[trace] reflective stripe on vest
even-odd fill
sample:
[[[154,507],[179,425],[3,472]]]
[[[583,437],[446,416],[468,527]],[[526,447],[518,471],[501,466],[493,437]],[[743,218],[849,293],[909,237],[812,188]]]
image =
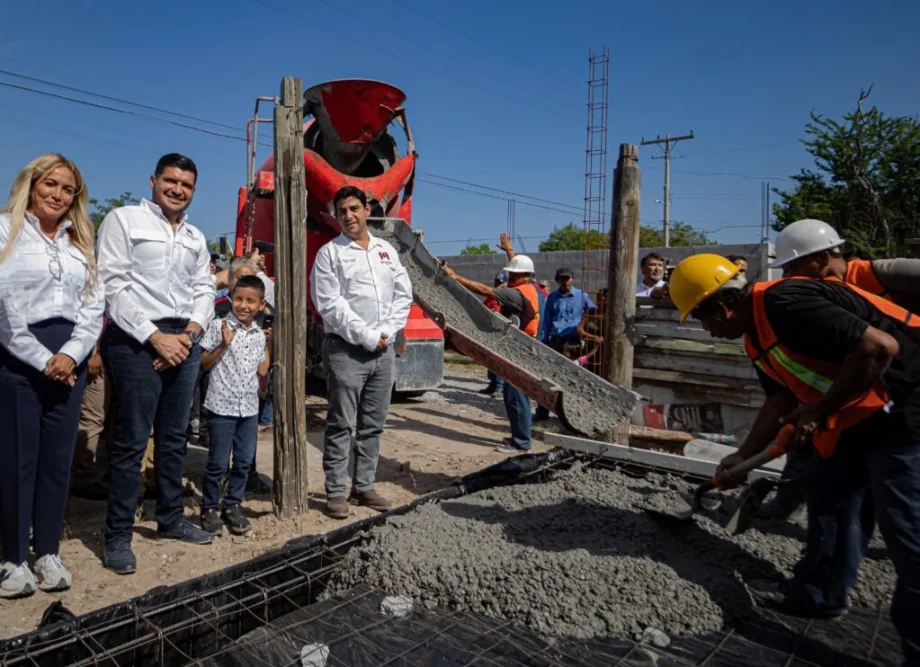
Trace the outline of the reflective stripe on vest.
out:
[[[536,337],[539,330],[540,310],[540,299],[536,287],[531,283],[526,283],[512,288],[520,292],[525,301],[530,304],[534,315],[532,320],[525,326],[520,329],[529,336]],[[523,320],[523,312],[521,315]]]
[[[888,292],[878,279],[871,262],[867,260],[850,260],[847,264],[847,268],[845,278],[846,283],[861,289],[874,295],[883,296]]]
[[[793,351],[780,342],[766,316],[764,298],[768,289],[785,280],[807,280],[807,278],[788,278],[754,284],[752,290],[753,307],[757,339],[747,334],[744,340],[746,354],[764,374],[794,394],[801,403],[815,402],[829,391],[840,371],[841,363],[816,360]],[[853,399],[836,413],[830,416],[814,439],[815,446],[821,456],[831,456],[842,431],[862,421],[888,405],[890,398],[886,390],[879,386]],[[906,325],[916,333],[920,333],[920,318],[885,299],[830,277],[826,282],[832,282],[845,287],[867,301],[882,314]]]

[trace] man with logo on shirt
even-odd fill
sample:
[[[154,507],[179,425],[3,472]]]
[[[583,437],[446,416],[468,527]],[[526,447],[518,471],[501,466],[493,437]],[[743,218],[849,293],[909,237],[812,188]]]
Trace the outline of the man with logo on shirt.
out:
[[[323,461],[328,516],[338,519],[348,518],[349,510],[346,489],[354,428],[355,469],[350,502],[385,512],[391,505],[374,489],[381,437],[395,380],[395,354],[391,344],[406,324],[412,302],[412,289],[406,269],[400,263],[397,251],[391,244],[370,234],[367,225],[370,208],[365,193],[356,187],[346,185],[335,194],[333,203],[342,234],[319,249],[310,277],[311,297],[322,322],[326,337],[322,348],[329,403],[324,441]]]
[[[556,351],[562,353],[566,345],[571,342],[580,343],[579,328],[585,316],[597,307],[586,293],[574,286],[574,270],[564,267],[557,270],[555,276],[558,289],[550,294],[546,301],[541,320],[540,340]],[[538,406],[533,421],[543,421],[549,418],[549,411],[542,406]]]
[[[191,203],[197,180],[197,168],[191,159],[177,153],[161,157],[150,180],[152,196],[135,205],[115,209],[106,216],[98,232],[98,271],[104,283],[110,324],[102,338],[103,361],[117,397],[116,432],[109,458],[109,496],[105,535],[105,566],[121,575],[136,571],[136,559],[131,549],[133,523],[141,484],[140,471],[148,437],[154,430],[155,474],[158,497],[156,515],[158,535],[195,544],[208,544],[213,537],[187,520],[183,514],[182,481],[188,419],[200,363],[199,339],[205,326],[213,318],[214,296],[210,270],[210,255],[204,235],[189,223],[185,211]]]

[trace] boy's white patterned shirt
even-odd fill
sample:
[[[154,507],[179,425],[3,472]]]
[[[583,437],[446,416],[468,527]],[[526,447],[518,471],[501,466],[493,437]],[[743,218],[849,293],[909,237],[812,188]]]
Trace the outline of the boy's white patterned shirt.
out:
[[[221,328],[224,321],[237,330],[230,345],[221,355],[210,370],[210,377],[204,407],[215,414],[236,417],[248,417],[257,415],[259,410],[258,387],[258,368],[265,358],[266,338],[261,328],[254,321],[248,329],[230,312],[223,320],[211,320],[200,342],[202,349],[212,351],[221,344],[222,336]]]

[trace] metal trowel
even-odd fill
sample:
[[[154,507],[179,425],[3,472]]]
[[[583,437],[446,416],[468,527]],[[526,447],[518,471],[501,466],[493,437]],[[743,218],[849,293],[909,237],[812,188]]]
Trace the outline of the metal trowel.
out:
[[[781,430],[773,444],[765,450],[729,469],[725,474],[726,478],[744,479],[750,472],[785,453],[788,442],[795,430],[794,426],[786,425]],[[719,488],[718,480],[714,477],[696,489],[687,509],[678,511],[664,510],[649,507],[644,510],[657,518],[673,522],[684,522],[692,519],[693,515],[701,509],[713,509],[712,499],[706,497],[707,493]],[[752,516],[748,518],[746,508],[740,504],[732,519],[738,518],[736,522],[744,527],[745,531],[749,527]],[[757,497],[752,495],[747,502],[752,505]],[[755,486],[759,480],[755,480],[751,487]],[[742,493],[742,497],[748,492],[748,488]],[[757,493],[761,491],[762,487],[758,486]],[[759,497],[761,502],[766,493]],[[754,513],[759,506],[758,500]]]

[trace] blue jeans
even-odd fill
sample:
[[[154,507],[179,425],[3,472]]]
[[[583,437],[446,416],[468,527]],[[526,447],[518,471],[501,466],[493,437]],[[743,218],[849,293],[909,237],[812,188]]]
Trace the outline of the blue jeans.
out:
[[[46,378],[43,373],[14,357],[0,345],[0,422],[4,429],[0,442],[0,452],[3,462],[0,466],[0,538],[4,560],[19,564],[28,560],[30,526],[34,532],[33,546],[36,556],[58,554],[71,469],[86,378],[86,363],[81,363],[76,369],[77,381],[74,387]],[[60,317],[30,325],[29,330],[49,351],[56,352],[70,339],[74,325]]]
[[[263,401],[260,401],[260,409],[259,413],[258,424],[262,426],[268,426],[272,425],[274,416],[273,411],[273,406],[271,396]]]
[[[488,388],[495,391],[502,390],[504,385],[504,381],[499,377],[491,371],[487,371],[488,383]]]
[[[111,380],[116,399],[115,437],[109,457],[109,495],[105,534],[107,545],[130,544],[141,484],[141,464],[152,429],[154,433],[155,480],[158,493],[156,519],[159,527],[165,530],[173,528],[183,517],[182,481],[189,415],[200,364],[200,348],[194,345],[188,358],[180,365],[158,373],[152,367],[157,354],[149,344],[141,344],[112,324],[102,336],[102,352],[105,371]],[[158,323],[159,330],[165,333],[181,333],[186,328],[183,323]]]
[[[830,525],[845,526],[845,531],[835,530],[836,561],[830,564],[831,585],[823,590],[833,597],[826,603],[838,605],[852,586],[871,531],[867,508],[870,503],[898,577],[891,607],[891,618],[900,636],[907,665],[920,665],[920,442],[898,442],[884,437],[888,414],[870,419],[872,428],[860,429],[860,437],[843,439],[832,457],[819,462],[824,473],[819,482],[817,476],[809,478],[808,497],[809,524],[808,531],[809,549],[816,548],[827,551],[818,535]],[[809,593],[820,588],[810,585],[815,581],[799,580],[798,572],[795,581]],[[867,502],[859,502],[863,493]],[[829,539],[826,532],[822,539]]]
[[[220,493],[221,481],[229,473],[228,485],[223,503],[224,509],[242,503],[249,473],[255,457],[258,434],[258,416],[240,417],[226,416],[210,413],[210,445],[203,486],[202,510],[217,509],[220,505]]]
[[[507,415],[510,423],[511,438],[515,446],[523,450],[531,450],[531,430],[532,422],[530,398],[505,380],[503,388],[503,397]]]

